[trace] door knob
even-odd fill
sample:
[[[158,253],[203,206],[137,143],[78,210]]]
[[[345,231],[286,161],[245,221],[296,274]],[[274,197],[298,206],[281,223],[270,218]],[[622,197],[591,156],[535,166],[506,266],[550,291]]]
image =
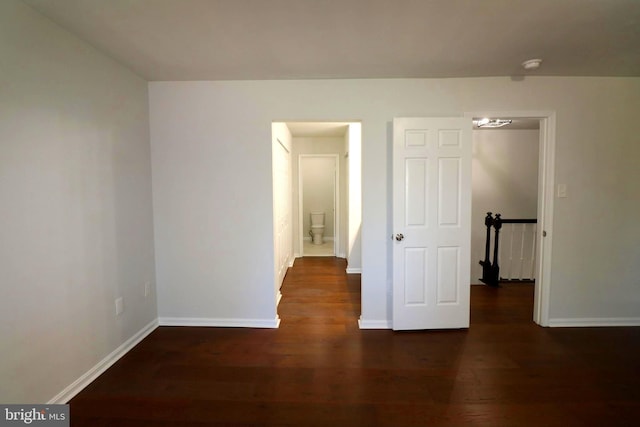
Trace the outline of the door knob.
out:
[[[404,235],[400,233],[398,235],[397,233],[395,237],[396,241],[402,241],[404,239]]]

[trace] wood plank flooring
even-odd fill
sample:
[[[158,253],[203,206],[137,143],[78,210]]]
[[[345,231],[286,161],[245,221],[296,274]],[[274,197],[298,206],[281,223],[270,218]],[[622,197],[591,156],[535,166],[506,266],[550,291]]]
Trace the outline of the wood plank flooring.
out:
[[[358,329],[357,322],[360,312],[360,276],[346,275],[344,259],[324,258],[300,258],[286,276],[279,312],[282,322],[278,330],[215,328],[160,327],[70,402],[72,426],[479,426],[640,426],[640,328],[541,328],[532,323],[533,286],[517,284],[496,288],[473,286],[470,330],[403,332]]]

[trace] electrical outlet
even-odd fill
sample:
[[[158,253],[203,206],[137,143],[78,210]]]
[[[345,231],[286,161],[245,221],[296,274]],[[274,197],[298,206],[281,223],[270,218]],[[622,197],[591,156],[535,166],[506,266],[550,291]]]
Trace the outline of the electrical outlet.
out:
[[[151,282],[146,282],[144,285],[144,295],[145,297],[149,296],[149,295],[151,291]]]
[[[124,307],[123,297],[120,297],[115,299],[115,304],[116,316],[117,316],[123,313]]]

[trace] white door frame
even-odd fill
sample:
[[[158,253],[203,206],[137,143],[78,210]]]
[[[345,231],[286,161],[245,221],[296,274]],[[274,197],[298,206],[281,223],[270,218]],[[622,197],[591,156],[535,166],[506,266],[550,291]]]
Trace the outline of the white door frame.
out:
[[[534,300],[534,309],[533,318],[534,322],[542,326],[549,326],[549,313],[551,282],[551,256],[553,232],[553,209],[555,182],[555,152],[556,130],[556,113],[552,111],[482,111],[464,113],[471,120],[478,117],[532,118],[540,120],[539,142],[538,193],[536,252],[536,274]]]
[[[304,257],[304,245],[303,208],[303,185],[302,162],[303,158],[330,158],[334,159],[334,174],[333,197],[334,207],[333,211],[334,229],[334,256],[338,256],[338,251],[340,239],[339,204],[339,154],[298,154],[298,208],[299,242],[300,254]]]

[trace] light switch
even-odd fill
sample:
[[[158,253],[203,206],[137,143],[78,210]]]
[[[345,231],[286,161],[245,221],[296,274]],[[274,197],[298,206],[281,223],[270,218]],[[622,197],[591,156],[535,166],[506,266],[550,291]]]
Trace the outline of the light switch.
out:
[[[120,298],[115,299],[115,302],[116,316],[118,316],[123,313],[124,308],[123,301],[123,297],[118,297]]]
[[[567,185],[565,184],[558,184],[557,189],[557,197],[560,198],[566,198],[567,196]]]

